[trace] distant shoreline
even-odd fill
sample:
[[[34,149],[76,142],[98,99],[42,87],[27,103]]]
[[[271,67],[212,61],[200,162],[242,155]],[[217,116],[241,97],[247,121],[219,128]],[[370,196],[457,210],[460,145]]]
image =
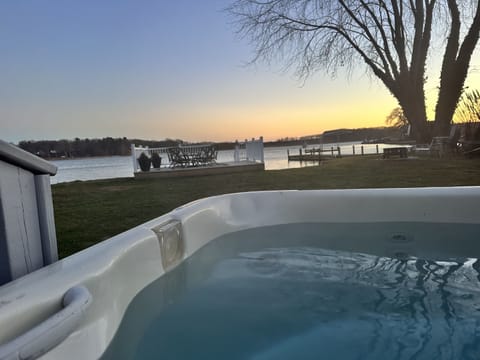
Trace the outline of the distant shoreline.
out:
[[[129,157],[132,155],[99,155],[98,156],[94,156],[74,157],[55,157],[43,158],[44,160],[51,161],[56,161],[71,160],[75,160],[94,159],[103,158],[122,157]]]
[[[19,141],[18,146],[22,149],[47,160],[55,160],[87,158],[110,156],[128,156],[130,153],[131,144],[138,146],[153,148],[164,147],[171,147],[181,145],[190,145],[195,143],[178,139],[150,140],[121,138],[103,137],[105,138],[82,139],[76,138],[73,140],[38,140],[40,141],[29,140]],[[342,143],[349,142],[363,142],[361,141],[375,142],[381,139],[391,142],[402,138],[402,130],[392,127],[378,127],[376,128],[341,129],[326,131],[320,134],[311,135],[299,137],[287,137],[278,139],[274,141],[264,141],[265,148],[274,147],[299,146]],[[214,142],[218,150],[234,150],[236,142],[230,141],[218,142]]]
[[[311,148],[316,148],[322,146],[329,148],[338,146],[342,147],[353,145],[381,145],[386,144],[393,145],[391,144],[400,145],[411,145],[413,141],[400,141],[402,140],[394,141],[390,141],[386,140],[381,142],[364,142],[360,140],[354,140],[356,141],[333,142],[329,142],[321,143],[317,141],[311,141],[308,143],[299,141],[291,142],[284,142],[280,143],[276,142],[270,142],[264,143],[264,148],[287,148],[292,147],[305,148],[305,144]],[[117,157],[121,158],[130,157],[131,153],[126,155],[103,155],[89,156],[67,157],[44,157],[42,158],[48,161],[79,160],[91,159],[108,158],[113,158]],[[233,151],[235,148],[221,148],[217,151]]]

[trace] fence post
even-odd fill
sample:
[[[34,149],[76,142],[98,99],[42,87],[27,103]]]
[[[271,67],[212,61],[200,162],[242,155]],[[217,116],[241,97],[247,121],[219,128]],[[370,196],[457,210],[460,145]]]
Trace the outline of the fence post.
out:
[[[264,151],[263,136],[260,136],[259,140],[259,144],[260,158],[261,162],[264,163]]]
[[[355,156],[355,145],[352,145],[353,156],[354,154]]]
[[[133,164],[133,171],[135,174],[138,170],[138,165],[136,157],[135,144],[131,144],[131,153]]]
[[[379,154],[379,147],[377,143],[376,146],[376,154]]]
[[[364,147],[365,146],[361,145],[361,153],[362,157],[364,154]]]
[[[234,158],[234,162],[239,162],[240,160],[240,156],[239,152],[240,152],[238,140],[235,141]]]

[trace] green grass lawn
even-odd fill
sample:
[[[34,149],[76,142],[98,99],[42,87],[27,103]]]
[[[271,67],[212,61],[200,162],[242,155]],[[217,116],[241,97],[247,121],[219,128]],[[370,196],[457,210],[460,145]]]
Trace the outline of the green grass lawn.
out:
[[[61,258],[83,249],[151,219],[159,216],[181,205],[197,199],[220,194],[244,191],[289,189],[329,189],[442,186],[480,185],[480,160],[454,159],[426,159],[382,160],[375,156],[370,157],[349,157],[326,161],[318,166],[296,169],[259,172],[249,172],[226,175],[204,176],[173,179],[158,179],[136,180],[131,178],[58,184],[52,187],[59,252]]]

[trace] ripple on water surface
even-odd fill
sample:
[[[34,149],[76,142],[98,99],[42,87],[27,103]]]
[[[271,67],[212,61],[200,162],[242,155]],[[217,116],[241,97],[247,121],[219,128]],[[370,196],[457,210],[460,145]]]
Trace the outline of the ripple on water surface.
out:
[[[472,258],[429,260],[412,256],[397,258],[340,250],[330,250],[296,242],[280,242],[278,247],[270,246],[273,242],[237,245],[242,241],[231,236],[227,239],[217,239],[206,246],[186,262],[144,289],[132,302],[116,336],[103,358],[163,359],[398,359],[478,359],[480,354],[479,260]]]

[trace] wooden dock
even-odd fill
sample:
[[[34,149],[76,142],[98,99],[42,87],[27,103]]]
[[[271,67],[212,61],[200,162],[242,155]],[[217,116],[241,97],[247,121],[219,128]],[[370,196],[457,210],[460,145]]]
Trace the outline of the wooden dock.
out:
[[[287,152],[288,161],[302,161],[319,162],[323,160],[343,157],[340,146],[337,145],[336,147],[331,146],[329,149],[324,148],[320,148],[304,149],[300,148],[298,154],[290,154],[289,149]],[[380,145],[376,144],[374,153],[370,152],[366,153],[365,149],[363,144],[352,144],[352,152],[345,155],[345,156],[368,155],[379,155],[379,146]],[[397,150],[402,152],[403,155],[407,153],[406,147],[395,147],[396,150],[400,148],[403,150]]]
[[[315,149],[316,148],[310,149],[299,149],[299,154],[291,154],[288,149],[287,152],[288,161],[309,161],[313,162],[317,161],[318,162],[324,160],[326,157],[331,158],[336,156],[339,157],[341,156],[340,147],[334,148],[333,147],[330,149],[323,149],[319,148]],[[321,154],[323,153],[329,154],[326,156]]]
[[[288,161],[321,161],[322,159],[321,155],[319,154],[313,154],[315,155],[309,154],[300,154],[296,155],[288,155]]]
[[[238,162],[234,162],[216,163],[208,166],[188,167],[180,168],[182,167],[171,168],[167,167],[158,169],[151,169],[145,172],[139,171],[134,173],[134,178],[137,179],[162,178],[168,178],[211,175],[226,174],[250,171],[264,171],[265,167],[264,163],[251,161],[240,161]]]

